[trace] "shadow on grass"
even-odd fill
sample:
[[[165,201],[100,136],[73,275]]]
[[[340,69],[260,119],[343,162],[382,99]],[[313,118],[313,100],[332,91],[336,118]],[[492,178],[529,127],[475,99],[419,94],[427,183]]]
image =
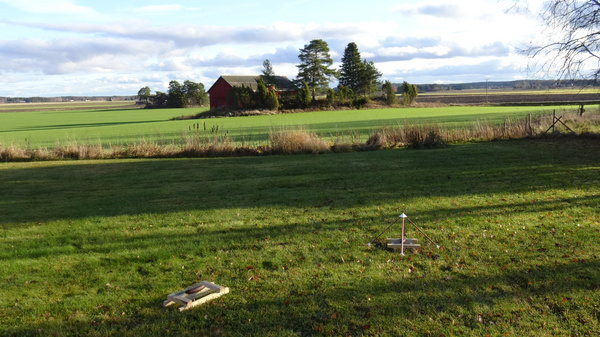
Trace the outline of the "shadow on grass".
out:
[[[0,196],[0,223],[4,228],[16,226],[23,222],[37,222],[111,216],[166,213],[184,211],[229,209],[263,207],[330,207],[344,209],[367,205],[402,204],[420,198],[469,196],[494,199],[496,195],[506,193],[521,193],[553,189],[590,188],[597,185],[600,175],[596,169],[600,155],[600,148],[574,139],[562,140],[529,140],[474,144],[427,151],[391,150],[373,152],[319,155],[278,156],[246,158],[135,160],[9,164],[1,170],[0,181],[3,190]]]
[[[0,131],[1,132],[16,132],[31,131],[50,130],[54,130],[76,128],[86,128],[101,127],[123,125],[148,124],[162,122],[165,120],[145,120],[143,121],[104,122],[100,123],[87,123],[69,124],[51,125],[36,127],[35,126],[19,128],[4,131]]]
[[[178,225],[163,223],[158,215],[148,221],[155,227],[136,228],[133,224],[111,226],[90,236],[79,230],[73,229],[72,233],[66,232],[56,236],[58,241],[51,240],[47,237],[26,237],[22,239],[3,239],[4,243],[23,248],[26,253],[21,252],[17,255],[12,255],[10,250],[0,254],[5,261],[16,260],[25,260],[84,254],[98,254],[102,256],[125,254],[131,251],[150,251],[154,248],[163,246],[180,247],[190,245],[194,248],[193,252],[198,256],[209,256],[227,247],[228,251],[248,249],[248,245],[254,249],[261,249],[261,245],[254,243],[270,240],[273,245],[288,245],[285,240],[290,234],[310,236],[314,234],[339,236],[346,229],[366,224],[372,235],[360,238],[365,245],[394,221],[398,214],[387,214],[387,218],[375,217],[356,217],[349,215],[350,219],[339,218],[330,220],[323,219],[314,223],[298,222],[290,223],[284,219],[282,223],[270,225],[261,223],[261,218],[250,219],[241,222],[246,225],[233,227],[227,223],[241,223],[230,218],[218,225],[206,225],[201,218],[190,218],[176,234],[167,234],[161,229]],[[556,200],[545,200],[537,202],[507,203],[502,205],[454,207],[437,207],[431,210],[419,212],[418,225],[428,231],[433,228],[439,235],[440,224],[434,223],[442,213],[447,220],[466,214],[484,214],[489,220],[501,219],[513,210],[520,212],[550,213],[559,209],[565,204],[575,207],[600,203],[600,195]],[[399,223],[386,234],[399,234]],[[438,243],[444,245],[448,238],[442,237]],[[407,222],[407,230],[413,232],[413,227]],[[99,228],[106,226],[101,221],[97,221]],[[484,229],[488,225],[481,224]]]
[[[0,228],[25,230],[19,241],[8,236],[1,237],[3,245],[20,247],[18,254],[6,249],[1,259],[27,268],[5,279],[6,287],[22,290],[33,279],[41,297],[70,300],[60,293],[79,281],[82,295],[92,299],[87,303],[52,304],[51,317],[28,324],[14,325],[19,307],[6,304],[4,311],[14,324],[0,333],[8,335],[244,335],[248,336],[317,335],[424,335],[431,333],[484,335],[519,335],[532,331],[558,335],[582,334],[587,329],[597,332],[599,312],[594,306],[600,282],[598,259],[569,257],[584,249],[576,242],[589,232],[571,233],[574,237],[546,240],[530,237],[550,235],[548,230],[527,232],[516,239],[506,232],[489,244],[480,239],[451,245],[448,232],[434,231],[445,248],[439,252],[426,243],[422,252],[405,257],[376,249],[368,250],[365,244],[401,212],[418,215],[417,224],[427,227],[437,220],[466,221],[470,212],[480,219],[502,219],[508,212],[546,214],[564,208],[575,210],[599,204],[598,186],[600,149],[597,144],[570,139],[473,144],[428,151],[398,150],[328,155],[214,159],[141,160],[8,164],[0,169]],[[159,307],[166,294],[198,278],[197,272],[233,288],[229,296],[185,313]],[[53,220],[64,221],[43,239],[27,234],[27,229]],[[126,283],[113,304],[105,293],[107,278]],[[348,214],[358,208],[383,206],[381,211],[362,215]],[[36,312],[32,298],[26,317],[40,318],[46,313]],[[47,294],[41,275],[50,276],[52,294]],[[247,254],[256,260],[249,270],[245,263]],[[516,245],[505,257],[503,243]],[[534,197],[539,191],[555,191],[540,198]],[[181,269],[186,262],[201,270]],[[560,190],[576,190],[577,194],[560,194]],[[308,217],[313,212],[329,219]],[[246,208],[253,215],[244,219]],[[107,277],[114,270],[122,275]]]
[[[206,305],[181,313],[172,308],[161,308],[162,297],[148,296],[127,305],[129,312],[121,314],[110,312],[110,303],[98,306],[96,315],[78,316],[76,312],[70,318],[8,328],[4,333],[21,336],[46,335],[156,335],[167,334],[190,335],[265,336],[288,335],[328,335],[332,336],[374,334],[403,335],[441,333],[468,334],[522,334],[535,330],[537,334],[570,334],[585,331],[592,331],[598,328],[597,317],[581,316],[576,307],[584,305],[571,303],[572,291],[597,292],[600,286],[599,278],[600,262],[595,260],[578,263],[541,265],[539,269],[514,268],[511,272],[481,275],[448,271],[436,277],[429,277],[418,272],[411,274],[398,270],[399,277],[363,278],[358,271],[349,272],[348,283],[315,280],[295,287],[287,287],[275,297],[264,298],[259,291],[241,287],[231,291],[235,299],[217,300]],[[477,312],[476,316],[464,315],[465,312]],[[506,306],[507,301],[517,306]]]

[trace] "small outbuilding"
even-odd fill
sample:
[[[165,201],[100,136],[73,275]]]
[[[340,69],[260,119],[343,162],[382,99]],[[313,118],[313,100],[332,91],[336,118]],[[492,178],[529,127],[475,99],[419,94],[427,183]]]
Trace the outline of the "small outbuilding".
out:
[[[211,109],[226,107],[228,106],[228,97],[232,88],[235,87],[243,87],[241,86],[252,88],[253,92],[257,90],[257,80],[262,77],[258,75],[245,76],[223,75],[222,74],[207,92],[209,94],[210,106]],[[292,81],[284,76],[274,76],[277,82],[273,87],[279,92],[282,91],[297,91]]]

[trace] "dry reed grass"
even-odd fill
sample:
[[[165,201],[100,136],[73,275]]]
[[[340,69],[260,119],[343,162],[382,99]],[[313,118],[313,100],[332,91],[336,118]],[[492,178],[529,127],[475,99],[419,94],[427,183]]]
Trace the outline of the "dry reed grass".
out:
[[[315,134],[305,131],[301,128],[296,130],[286,129],[283,128],[279,130],[271,130],[269,134],[269,138],[271,146],[270,149],[273,154],[287,154],[314,153],[312,154],[329,152],[331,151],[331,147],[330,143],[324,140]]]
[[[426,125],[411,125],[407,123],[393,127],[386,127],[372,132],[366,142],[361,142],[358,131],[347,131],[330,135],[333,141],[329,142],[317,135],[301,128],[269,130],[269,144],[238,145],[229,137],[227,132],[218,129],[201,132],[199,127],[192,132],[182,135],[182,141],[178,143],[151,142],[143,139],[139,142],[123,146],[114,146],[104,147],[100,144],[57,143],[53,148],[20,148],[11,143],[7,146],[0,145],[0,161],[35,161],[101,159],[142,158],[210,157],[253,156],[275,154],[313,154],[331,152],[343,152],[373,150],[398,147],[427,148],[444,146],[449,143],[510,139],[533,137],[544,134],[553,121],[551,116],[543,116],[533,119],[524,119],[513,121],[507,118],[503,124],[497,125],[484,121],[476,121],[469,127],[445,129],[436,124]],[[600,115],[596,114],[582,117],[575,113],[565,113],[561,120],[582,135],[597,132],[600,121]],[[558,125],[557,130],[564,131],[563,125]]]

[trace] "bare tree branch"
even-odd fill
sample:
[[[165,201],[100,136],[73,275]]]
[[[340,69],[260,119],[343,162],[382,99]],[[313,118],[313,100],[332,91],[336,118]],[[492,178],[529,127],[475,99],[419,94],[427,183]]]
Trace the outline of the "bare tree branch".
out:
[[[519,51],[531,58],[533,66],[543,73],[548,78],[555,74],[560,78],[567,78],[571,79],[582,78],[599,80],[600,70],[600,0],[550,0],[545,3],[544,9],[539,16],[547,34],[546,40],[533,43],[527,48]],[[516,0],[516,3],[522,3],[522,0]]]

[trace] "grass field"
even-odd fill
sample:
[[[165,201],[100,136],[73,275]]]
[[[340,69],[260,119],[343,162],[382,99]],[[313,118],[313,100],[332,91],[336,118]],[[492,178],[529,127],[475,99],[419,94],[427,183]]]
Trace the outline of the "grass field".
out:
[[[51,110],[58,111],[73,110],[96,109],[125,108],[123,107],[136,107],[136,101],[76,101],[74,102],[59,102],[37,103],[10,103],[0,104],[0,113],[9,112],[19,112],[36,111]]]
[[[460,126],[479,121],[503,123],[508,116],[512,120],[523,118],[529,114],[552,114],[553,109],[561,111],[561,107],[447,107],[445,108],[408,108],[314,112],[294,114],[174,121],[168,120],[174,117],[198,113],[204,109],[161,109],[157,110],[133,109],[80,110],[66,111],[36,111],[5,113],[0,113],[0,144],[7,146],[11,144],[21,147],[54,147],[57,143],[64,144],[74,143],[85,144],[121,145],[138,142],[143,139],[150,142],[165,143],[179,143],[188,135],[193,133],[192,124],[198,124],[201,134],[211,134],[211,130],[218,130],[217,133],[230,136],[235,142],[264,143],[268,140],[268,132],[273,129],[301,127],[329,139],[352,132],[364,141],[373,130],[386,126],[402,125],[406,122],[414,124],[436,124],[449,127]]]
[[[393,150],[310,156],[277,156],[248,158],[45,162],[0,164],[0,271],[0,335],[37,336],[170,336],[337,336],[344,335],[393,336],[451,335],[498,336],[597,336],[600,331],[600,246],[600,146],[597,138],[558,138],[466,144],[431,150]],[[409,225],[409,236],[418,238],[424,249],[404,256],[378,247],[369,249],[366,244],[404,212],[443,248],[439,251]],[[180,313],[174,307],[160,308],[166,295],[203,279],[230,287],[231,292],[210,304]],[[382,236],[399,237],[398,224]]]

